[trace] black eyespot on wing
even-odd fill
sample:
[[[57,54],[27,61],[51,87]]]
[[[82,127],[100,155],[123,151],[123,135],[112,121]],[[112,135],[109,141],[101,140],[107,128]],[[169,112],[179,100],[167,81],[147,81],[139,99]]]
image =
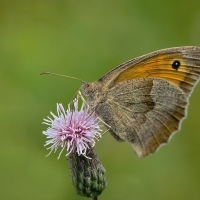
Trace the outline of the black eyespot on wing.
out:
[[[178,68],[179,68],[181,64],[179,60],[175,60],[172,64],[172,68],[176,70],[178,70]]]

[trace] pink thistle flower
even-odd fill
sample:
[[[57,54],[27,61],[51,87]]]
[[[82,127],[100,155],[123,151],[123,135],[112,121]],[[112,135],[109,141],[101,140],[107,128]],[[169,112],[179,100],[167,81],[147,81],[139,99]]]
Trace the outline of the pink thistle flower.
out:
[[[62,104],[57,104],[57,116],[51,112],[52,118],[48,116],[43,123],[49,126],[46,131],[41,132],[50,140],[46,140],[45,146],[51,145],[46,149],[50,149],[50,153],[47,156],[52,153],[52,151],[56,152],[59,147],[63,148],[62,149],[58,157],[59,158],[64,149],[68,150],[66,156],[72,153],[77,152],[78,155],[83,155],[87,158],[86,154],[87,150],[94,146],[96,141],[101,137],[101,131],[99,124],[100,120],[96,117],[95,113],[90,111],[88,106],[83,102],[82,107],[78,112],[78,99],[73,100],[73,109],[71,109],[69,103],[68,108],[66,112]]]

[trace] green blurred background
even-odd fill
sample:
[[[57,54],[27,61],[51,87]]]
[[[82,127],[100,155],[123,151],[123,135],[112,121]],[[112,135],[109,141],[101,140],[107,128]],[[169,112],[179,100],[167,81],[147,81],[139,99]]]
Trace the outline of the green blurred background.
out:
[[[56,103],[61,101],[66,107],[80,86],[80,81],[53,76],[39,76],[39,73],[47,71],[78,77],[90,82],[98,79],[111,69],[125,61],[140,55],[159,49],[176,46],[191,45],[200,46],[200,0],[183,1],[161,0],[150,1],[132,0],[117,1],[101,0],[59,0],[55,1],[49,0],[12,0],[4,1],[0,0],[0,90],[1,94],[0,101],[0,131],[0,200],[34,200],[39,199],[50,200],[85,199],[76,194],[71,182],[67,162],[64,154],[57,160],[58,153],[45,157],[48,152],[43,146],[45,142],[45,137],[42,133],[47,127],[41,124],[43,119],[52,111],[56,112]],[[173,137],[169,144],[164,146],[155,154],[140,160],[134,153],[131,146],[126,143],[118,143],[107,133],[96,146],[95,151],[99,156],[107,171],[108,179],[108,186],[99,199],[113,199],[118,200],[125,199],[150,200],[160,199],[164,200],[173,199],[200,199],[200,83],[190,99],[190,105],[187,118],[182,125],[182,130]]]

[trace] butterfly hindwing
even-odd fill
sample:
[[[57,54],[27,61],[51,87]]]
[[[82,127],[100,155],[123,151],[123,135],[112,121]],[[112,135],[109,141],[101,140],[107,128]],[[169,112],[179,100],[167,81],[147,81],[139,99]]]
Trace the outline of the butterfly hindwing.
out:
[[[118,85],[108,91],[106,100],[102,103],[96,105],[96,112],[110,127],[111,131],[123,140],[130,142],[133,146],[138,156],[142,157],[154,152],[162,143],[166,143],[172,133],[178,130],[181,121],[185,115],[187,102],[187,95],[173,84],[162,79],[152,78],[145,78],[141,79],[131,80],[119,83]]]

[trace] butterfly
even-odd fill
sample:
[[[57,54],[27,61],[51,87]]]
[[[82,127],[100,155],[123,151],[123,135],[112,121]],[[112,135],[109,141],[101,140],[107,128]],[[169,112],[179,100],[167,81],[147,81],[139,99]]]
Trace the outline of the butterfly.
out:
[[[161,144],[167,143],[171,135],[180,129],[181,123],[186,116],[189,98],[195,86],[199,80],[200,74],[200,47],[187,46],[185,47],[178,47],[159,50],[136,58],[128,61],[120,65],[109,72],[97,81],[92,83],[87,83],[83,82],[80,89],[81,93],[85,96],[88,104],[95,112],[108,128],[110,133],[117,141],[126,141],[130,143],[139,157],[144,157],[156,151]]]

